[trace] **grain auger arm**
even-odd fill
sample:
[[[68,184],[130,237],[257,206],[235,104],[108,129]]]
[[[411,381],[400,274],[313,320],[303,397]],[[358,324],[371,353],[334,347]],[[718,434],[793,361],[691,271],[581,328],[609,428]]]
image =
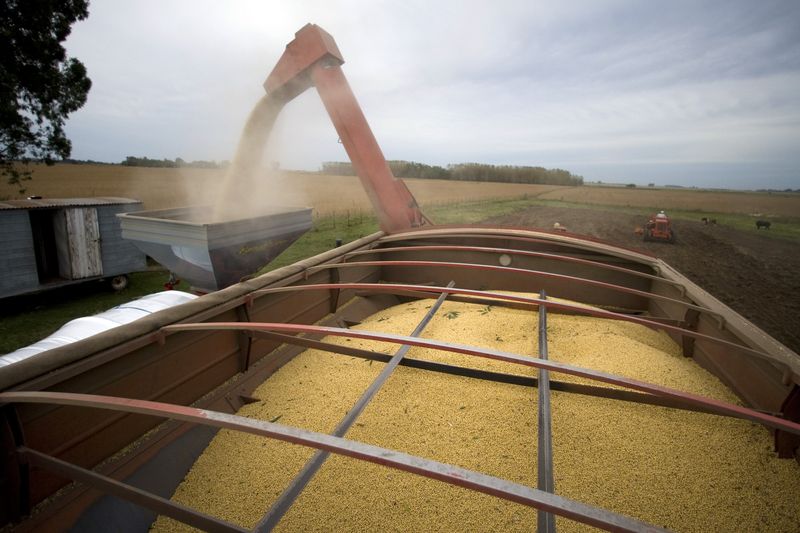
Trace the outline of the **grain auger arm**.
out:
[[[332,36],[316,25],[308,24],[296,33],[294,40],[287,45],[286,49],[264,84],[269,96],[283,105],[312,86],[316,88],[356,172],[378,216],[381,229],[388,233],[403,231],[431,223],[420,209],[415,199],[403,181],[393,175],[357,101],[340,67],[344,61]]]

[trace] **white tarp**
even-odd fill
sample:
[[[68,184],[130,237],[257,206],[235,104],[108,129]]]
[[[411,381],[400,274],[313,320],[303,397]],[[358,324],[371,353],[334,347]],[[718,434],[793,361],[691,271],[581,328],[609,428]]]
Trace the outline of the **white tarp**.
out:
[[[113,308],[100,314],[75,319],[67,323],[51,335],[33,344],[0,357],[0,367],[8,365],[38,354],[91,336],[121,325],[129,323],[155,312],[181,304],[198,297],[189,293],[174,290],[155,293]]]

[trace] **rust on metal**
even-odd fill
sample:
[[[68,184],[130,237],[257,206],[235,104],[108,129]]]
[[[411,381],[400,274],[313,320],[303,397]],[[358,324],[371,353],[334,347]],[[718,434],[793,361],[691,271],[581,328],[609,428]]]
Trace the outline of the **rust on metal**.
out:
[[[436,287],[428,285],[398,284],[341,283],[337,285],[343,289],[365,289],[377,292],[391,292],[401,290],[410,290],[437,294],[445,291],[451,293],[486,299],[495,299],[522,303],[537,307],[546,306],[551,309],[564,310],[593,317],[632,322],[655,329],[659,328],[682,335],[688,336],[714,343],[773,362],[784,362],[769,354],[725,340],[646,318],[608,311],[600,309],[595,309],[567,303],[528,297],[470,289]],[[257,291],[262,294],[274,292],[285,292],[311,290],[326,290],[330,288],[329,284],[310,284],[304,285],[270,288]]]
[[[505,226],[477,225],[473,227],[438,225],[432,228],[416,230],[410,232],[396,233],[382,238],[381,242],[391,242],[424,239],[481,239],[514,241],[529,244],[548,245],[578,249],[596,251],[596,245],[601,245],[618,250],[635,253],[636,255],[650,259],[655,259],[655,255],[643,250],[636,250],[612,243],[586,235],[572,235],[566,236],[561,233],[553,233],[539,229],[535,231],[537,237],[524,236],[520,234],[528,231],[518,228]]]
[[[255,527],[255,531],[271,531],[279,522],[328,457],[330,452],[319,450],[317,451],[272,505]],[[387,363],[380,373],[373,381],[337,425],[332,433],[335,437],[343,437],[405,356],[410,349],[410,345],[403,345]],[[447,297],[447,293],[443,292],[411,333],[411,337],[418,337],[434,316]],[[451,280],[448,289],[455,284]]]
[[[477,246],[453,245],[410,245],[399,247],[377,247],[351,252],[343,256],[344,261],[352,257],[377,253],[446,251],[463,252],[480,252],[485,253],[514,255],[526,257],[533,257],[571,263],[575,263],[600,269],[614,271],[629,275],[666,283],[682,287],[680,283],[647,273],[598,261],[590,260],[572,256],[543,252],[510,248]]]
[[[328,269],[351,268],[370,266],[388,266],[434,268],[439,267],[461,269],[491,271],[507,274],[515,274],[560,280],[629,294],[641,297],[646,299],[659,300],[704,312],[710,312],[710,310],[685,301],[676,299],[615,284],[568,275],[542,271],[495,265],[438,261],[365,261],[361,262],[335,263],[317,266],[309,269],[309,273]]]
[[[236,430],[322,450],[412,473],[539,509],[610,531],[627,531],[634,532],[665,531],[663,528],[573,500],[482,473],[380,447],[307,430],[230,414],[184,406],[126,398],[57,392],[1,392],[0,402],[59,404],[115,410],[181,420],[208,426]]]
[[[700,316],[700,312],[694,309],[687,309],[683,319],[680,324],[680,327],[692,331],[696,332]],[[687,335],[681,335],[681,344],[682,352],[685,357],[692,357],[694,354],[694,350],[695,338]]]
[[[91,470],[79,467],[51,456],[23,446],[16,449],[24,460],[34,466],[48,470],[122,498],[205,531],[222,533],[245,532],[249,530],[214,517],[130,485],[97,473]]]
[[[800,424],[756,411],[752,409],[678,390],[625,377],[557,362],[522,356],[509,352],[426,339],[420,339],[406,336],[310,325],[275,323],[255,323],[245,324],[233,322],[223,323],[179,324],[163,327],[166,332],[251,329],[295,333],[311,333],[354,338],[429,348],[481,357],[559,372],[662,396],[680,399],[685,402],[701,406],[742,419],[760,423],[769,427],[783,430],[792,434],[800,435]]]
[[[552,390],[648,405],[658,406],[703,413],[719,416],[734,416],[726,413],[722,413],[697,405],[685,403],[675,398],[671,398],[616,388],[604,387],[561,381],[550,378],[549,382]],[[482,370],[414,358],[404,357],[399,365],[418,369],[472,378],[530,387],[538,387],[538,379],[535,377]],[[384,353],[319,341],[311,338],[265,331],[254,331],[255,335],[289,344],[322,350],[328,352],[382,362],[387,362],[392,358]]]
[[[252,338],[248,335],[242,333],[239,337],[240,354],[241,354],[240,372],[246,372],[250,365],[251,354],[252,350]],[[250,300],[246,300],[242,305],[238,306],[235,310],[237,318],[240,322],[250,322],[250,310],[253,304],[247,305]]]

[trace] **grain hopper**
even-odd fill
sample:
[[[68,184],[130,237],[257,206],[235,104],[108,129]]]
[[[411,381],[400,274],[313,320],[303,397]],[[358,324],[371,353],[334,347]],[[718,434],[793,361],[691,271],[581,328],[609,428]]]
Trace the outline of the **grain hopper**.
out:
[[[341,57],[330,36],[311,24],[299,32],[266,83],[268,93],[285,102],[313,84],[318,89],[381,220],[381,232],[96,336],[0,370],[2,521],[22,530],[53,529],[143,531],[160,515],[210,531],[395,529],[528,531],[581,530],[588,525],[619,531],[797,529],[800,470],[796,461],[800,432],[800,358],[658,258],[584,236],[517,227],[431,225],[405,188],[391,174],[341,74]],[[176,524],[157,519],[156,528],[172,529]]]
[[[198,206],[172,209],[126,213],[118,215],[121,223],[123,237],[131,241],[141,250],[201,292],[211,292],[236,283],[272,260],[311,228],[311,208],[266,207],[260,216],[220,222],[206,222],[210,208]]]

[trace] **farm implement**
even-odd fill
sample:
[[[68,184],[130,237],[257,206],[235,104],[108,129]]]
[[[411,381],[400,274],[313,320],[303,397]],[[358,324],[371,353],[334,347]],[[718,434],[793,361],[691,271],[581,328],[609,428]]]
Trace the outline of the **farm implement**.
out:
[[[651,241],[673,243],[675,242],[675,235],[670,218],[662,210],[649,218],[644,228],[643,237],[643,241]]]

